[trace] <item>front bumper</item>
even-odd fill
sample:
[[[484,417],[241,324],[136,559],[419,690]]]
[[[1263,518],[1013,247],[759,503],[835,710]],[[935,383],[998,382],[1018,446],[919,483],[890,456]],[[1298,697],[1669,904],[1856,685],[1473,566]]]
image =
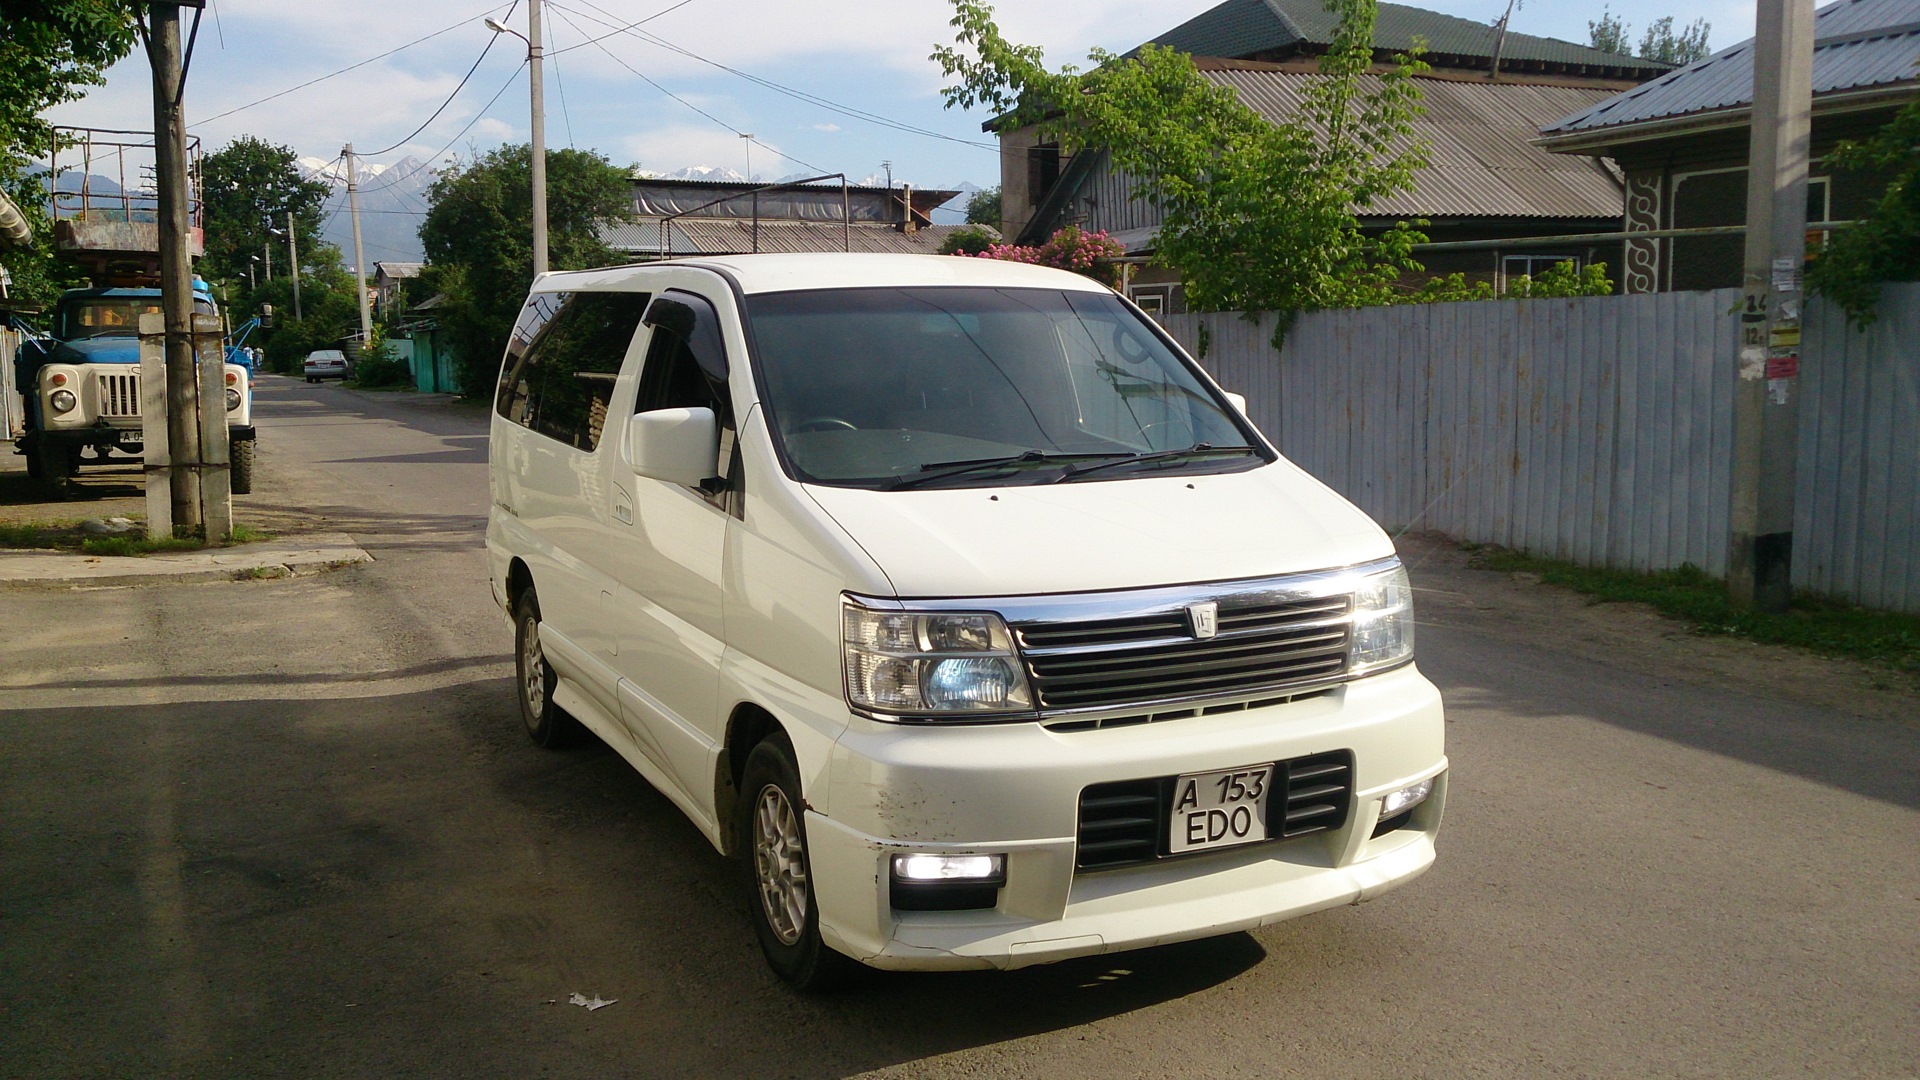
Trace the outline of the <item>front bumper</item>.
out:
[[[911,729],[856,720],[835,747],[826,797],[807,814],[809,847],[823,936],[831,946],[872,966],[897,969],[1008,968],[1235,932],[1370,898],[1416,877],[1430,865],[1447,792],[1439,693],[1411,666],[1283,705],[1109,730],[1057,733],[1036,724]],[[1304,837],[1099,871],[1074,868],[1080,790],[1091,784],[1219,769],[1298,757],[1337,749],[1354,752],[1353,803],[1342,827]],[[1005,853],[1008,877],[994,908],[968,911],[896,911],[890,904],[888,866],[898,852]],[[1400,829],[1372,838],[1384,794],[1427,777],[1438,777],[1434,792]]]

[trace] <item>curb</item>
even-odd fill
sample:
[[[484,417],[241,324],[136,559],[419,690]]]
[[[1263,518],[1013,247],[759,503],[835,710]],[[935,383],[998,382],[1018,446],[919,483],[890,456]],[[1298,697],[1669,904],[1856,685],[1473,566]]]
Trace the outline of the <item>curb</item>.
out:
[[[344,533],[312,534],[287,541],[258,543],[207,551],[137,556],[102,556],[32,551],[0,553],[0,589],[50,589],[88,587],[113,587],[312,576],[332,569],[372,562],[374,558]]]

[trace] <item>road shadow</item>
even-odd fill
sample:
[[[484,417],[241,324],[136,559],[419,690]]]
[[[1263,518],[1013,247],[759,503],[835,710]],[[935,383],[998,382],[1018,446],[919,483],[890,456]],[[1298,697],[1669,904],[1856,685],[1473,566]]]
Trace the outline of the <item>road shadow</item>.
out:
[[[1483,708],[1524,718],[1581,717],[1763,767],[1906,808],[1920,810],[1920,726],[1863,719],[1760,696],[1735,695],[1672,678],[1623,678],[1620,669],[1575,653],[1504,639],[1494,640],[1465,627],[1421,625],[1419,643],[1421,668],[1443,691],[1453,720],[1466,708]]]
[[[493,1076],[594,1075],[839,1077],[1108,1019],[1215,987],[1262,963],[1266,950],[1247,934],[1008,973],[867,974],[845,993],[812,999],[793,994],[767,971],[751,933],[740,866],[720,855],[669,801],[597,740],[557,753],[532,747],[521,728],[510,679],[493,678],[409,694],[0,711],[0,773],[1,861],[0,995],[11,1004],[0,1050],[23,1075],[205,1075],[246,1061],[248,1075],[356,1074]],[[565,1004],[574,991],[620,1002],[596,1013]]]

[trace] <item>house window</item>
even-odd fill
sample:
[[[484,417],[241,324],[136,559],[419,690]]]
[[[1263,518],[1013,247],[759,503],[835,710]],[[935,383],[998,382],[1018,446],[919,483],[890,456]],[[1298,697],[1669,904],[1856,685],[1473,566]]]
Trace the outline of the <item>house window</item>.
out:
[[[1582,261],[1579,256],[1565,254],[1523,255],[1503,255],[1501,263],[1499,290],[1502,294],[1506,292],[1510,281],[1524,275],[1534,279],[1557,264],[1570,263],[1576,272],[1582,268]]]
[[[1061,155],[1058,143],[1047,143],[1028,148],[1028,175],[1030,199],[1036,205],[1043,199],[1059,179],[1061,167]]]
[[[1129,297],[1146,314],[1157,316],[1164,314],[1166,309],[1167,291],[1163,288],[1148,290],[1133,290]]]

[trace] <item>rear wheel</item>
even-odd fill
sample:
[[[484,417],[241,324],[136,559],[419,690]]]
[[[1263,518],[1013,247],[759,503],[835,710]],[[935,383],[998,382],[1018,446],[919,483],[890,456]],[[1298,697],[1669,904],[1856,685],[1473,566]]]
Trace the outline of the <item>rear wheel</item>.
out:
[[[751,917],[767,962],[782,979],[802,992],[823,992],[844,984],[857,968],[853,961],[823,944],[819,929],[819,913],[807,849],[802,796],[791,744],[783,733],[775,731],[751,750],[743,772],[736,824],[738,844],[745,855]]]
[[[543,748],[559,748],[573,740],[578,728],[578,721],[554,704],[553,696],[558,679],[545,659],[539,636],[540,613],[537,595],[531,586],[522,593],[515,606],[517,695],[523,720],[531,740]]]
[[[230,492],[235,495],[250,495],[253,488],[255,445],[252,440],[241,440],[230,444]]]

